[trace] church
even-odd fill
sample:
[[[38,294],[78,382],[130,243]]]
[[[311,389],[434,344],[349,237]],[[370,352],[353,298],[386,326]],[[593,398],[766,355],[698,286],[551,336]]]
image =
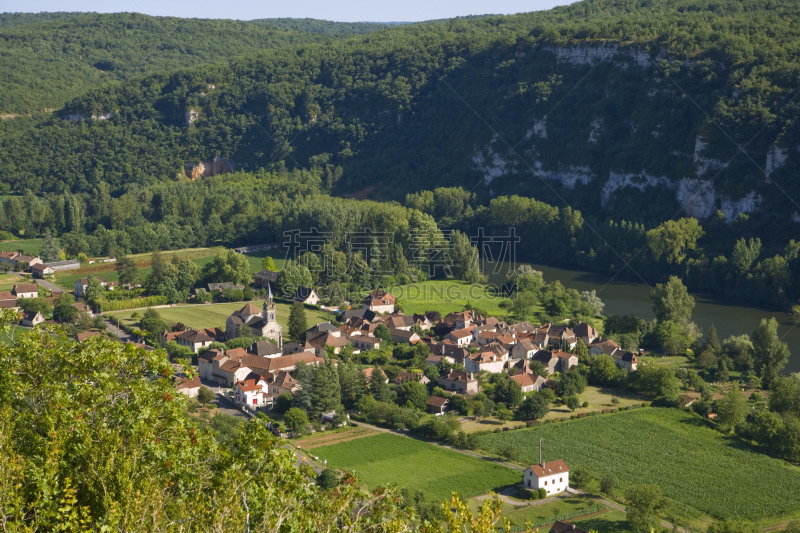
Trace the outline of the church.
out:
[[[237,337],[240,328],[249,326],[254,336],[260,336],[274,340],[278,348],[282,348],[282,326],[277,322],[276,315],[276,308],[270,286],[268,284],[268,294],[261,310],[250,302],[242,308],[232,313],[226,321],[226,336],[229,340]]]

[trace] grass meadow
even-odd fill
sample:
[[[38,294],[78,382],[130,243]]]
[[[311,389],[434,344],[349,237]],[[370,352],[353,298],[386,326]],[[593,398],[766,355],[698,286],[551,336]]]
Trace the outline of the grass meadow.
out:
[[[531,429],[485,435],[481,439],[482,449],[497,454],[503,445],[512,444],[517,448],[524,463],[537,462],[539,439],[544,438],[544,460],[564,459],[571,469],[589,469],[598,479],[613,474],[622,493],[626,487],[641,483],[656,483],[673,502],[673,514],[694,521],[705,522],[710,515],[759,521],[798,514],[800,510],[800,499],[786,496],[800,494],[800,469],[761,453],[736,438],[726,436],[706,426],[703,420],[676,409],[649,408],[546,425]]]
[[[499,303],[505,299],[502,295],[496,294],[491,286],[478,284],[469,284],[464,282],[451,280],[436,280],[393,287],[389,290],[397,299],[406,314],[419,314],[429,311],[438,311],[443,316],[454,311],[462,311],[467,303],[479,308],[485,309],[490,315],[494,315],[504,319],[507,313],[499,307]],[[534,311],[541,310],[537,306]]]
[[[394,484],[401,488],[423,491],[427,499],[438,502],[449,498],[452,492],[456,491],[464,498],[481,495],[521,481],[521,473],[497,464],[406,437],[384,433],[376,436],[362,438],[329,446],[314,448],[314,455],[327,460],[330,467],[343,470],[355,470],[366,485],[371,488],[381,485]]]
[[[22,239],[24,240],[10,241],[6,241],[0,242],[0,252],[5,251],[21,251],[25,255],[37,256],[42,246],[43,239]],[[58,243],[57,238],[56,241]]]
[[[191,328],[197,329],[204,328],[219,327],[224,329],[226,320],[234,310],[240,309],[245,306],[248,302],[234,302],[230,303],[186,305],[156,309],[163,319],[172,322],[180,322]],[[288,319],[291,305],[278,303],[276,305],[278,322],[283,327],[284,333],[288,332]],[[306,315],[309,326],[331,319],[332,315],[322,311],[306,309]],[[138,324],[138,319],[131,319],[132,311],[131,310],[108,313],[119,317],[128,325]],[[263,305],[263,301],[251,302],[259,308]],[[140,310],[139,315],[143,314]]]

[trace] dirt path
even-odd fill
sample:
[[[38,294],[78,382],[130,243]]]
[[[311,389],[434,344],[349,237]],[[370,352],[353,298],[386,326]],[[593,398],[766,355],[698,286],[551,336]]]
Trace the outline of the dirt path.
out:
[[[302,449],[312,449],[324,446],[334,445],[376,435],[374,432],[364,432],[353,435],[342,434],[342,438],[335,439],[335,438],[324,440],[302,445]]]

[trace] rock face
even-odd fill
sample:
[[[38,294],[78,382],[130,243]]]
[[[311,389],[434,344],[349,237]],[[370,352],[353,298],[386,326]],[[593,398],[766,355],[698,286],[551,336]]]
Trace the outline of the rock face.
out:
[[[117,114],[110,112],[103,114],[93,114],[89,115],[85,114],[66,114],[65,119],[72,122],[76,122],[84,120],[108,120],[114,117]]]
[[[546,47],[545,50],[554,54],[559,62],[564,62],[574,65],[586,65],[593,66],[601,62],[616,62],[625,70],[629,64],[625,59],[630,59],[635,67],[646,68],[655,62],[648,51],[634,48],[621,48],[615,44],[608,44],[604,43],[595,45],[583,45],[567,47]],[[666,53],[662,49],[656,59],[666,58]]]
[[[213,176],[224,173],[232,172],[234,169],[234,163],[223,156],[216,156],[213,161],[208,161],[195,164],[190,164],[186,166],[186,171],[187,177],[193,181],[199,179]]]
[[[191,126],[199,117],[199,111],[195,109],[188,109],[185,114],[186,125]]]

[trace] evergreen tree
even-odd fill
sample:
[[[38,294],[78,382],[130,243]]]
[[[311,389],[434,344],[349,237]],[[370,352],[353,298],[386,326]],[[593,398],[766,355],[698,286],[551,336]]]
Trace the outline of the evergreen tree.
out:
[[[305,341],[305,333],[308,328],[304,305],[300,302],[296,302],[291,305],[289,320],[288,319],[289,337],[296,342],[301,342]]]
[[[39,255],[40,259],[45,263],[55,262],[60,260],[60,250],[56,244],[50,230],[47,230],[44,241],[40,250]]]
[[[380,368],[375,367],[371,376],[369,383],[369,392],[376,401],[383,402],[389,401],[391,394],[391,390],[387,382],[385,382],[386,376]]]
[[[332,359],[326,359],[324,363],[317,368],[314,379],[314,387],[312,393],[312,407],[311,412],[316,415],[326,412],[337,410],[340,406],[341,402],[341,390],[338,372],[334,364]]]

